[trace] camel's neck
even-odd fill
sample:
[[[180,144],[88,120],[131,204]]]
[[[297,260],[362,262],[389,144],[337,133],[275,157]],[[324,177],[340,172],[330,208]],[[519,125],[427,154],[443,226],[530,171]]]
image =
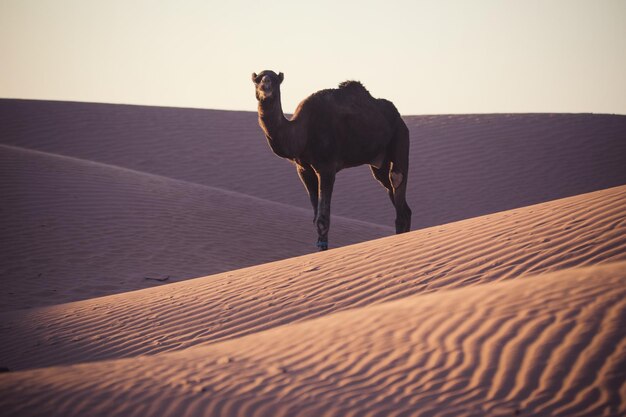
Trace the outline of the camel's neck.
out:
[[[295,123],[286,119],[283,113],[279,95],[277,98],[271,101],[266,101],[260,102],[258,107],[259,123],[261,127],[264,131],[270,146],[274,153],[279,156],[284,158],[293,159],[297,158],[301,152],[301,148],[298,135],[296,135]]]

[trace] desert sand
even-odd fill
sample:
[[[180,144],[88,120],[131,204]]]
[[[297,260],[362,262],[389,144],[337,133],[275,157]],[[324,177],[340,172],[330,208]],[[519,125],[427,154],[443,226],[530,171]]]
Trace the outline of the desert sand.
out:
[[[615,416],[626,414],[626,115],[475,115],[406,117],[412,136],[409,200],[413,211],[414,232],[393,236],[393,208],[366,168],[340,172],[333,202],[330,251],[315,253],[312,211],[292,166],[271,154],[252,113],[80,103],[0,100],[0,171],[1,219],[0,366],[10,370],[0,374],[0,414],[10,416]]]
[[[7,244],[2,257],[3,275],[8,275],[0,300],[0,311],[53,304],[155,286],[162,282],[145,278],[166,279],[170,282],[310,253],[315,237],[311,211],[234,192],[65,156],[0,145],[0,182],[6,213],[0,221],[0,232]],[[392,234],[392,228],[337,216],[333,221],[336,245],[345,245]]]

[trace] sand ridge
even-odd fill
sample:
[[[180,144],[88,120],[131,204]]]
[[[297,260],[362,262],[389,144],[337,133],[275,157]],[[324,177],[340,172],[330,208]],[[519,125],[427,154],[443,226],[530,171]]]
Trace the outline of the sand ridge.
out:
[[[523,277],[568,268],[626,260],[626,186],[602,191],[362,243],[327,252],[303,256],[150,289],[56,306],[0,314],[1,321],[0,338],[10,341],[0,347],[0,362],[13,369],[19,369],[167,352],[243,336],[287,324],[320,317],[334,312],[381,303],[409,296]]]

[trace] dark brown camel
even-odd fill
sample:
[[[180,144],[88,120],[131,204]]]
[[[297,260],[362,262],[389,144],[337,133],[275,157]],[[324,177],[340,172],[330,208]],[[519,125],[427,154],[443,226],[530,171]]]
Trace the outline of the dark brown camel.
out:
[[[337,89],[322,90],[311,95],[299,104],[291,120],[286,119],[282,110],[280,85],[284,78],[283,74],[265,70],[259,74],[253,73],[252,78],[256,88],[259,122],[274,153],[280,157],[293,161],[296,165],[298,174],[308,192],[314,211],[314,220],[318,234],[317,246],[321,250],[328,249],[328,235],[330,223],[330,203],[336,173],[342,169],[366,164],[370,165],[374,176],[388,191],[389,196],[396,210],[396,234],[410,231],[411,213],[405,197],[408,172],[409,131],[396,108],[390,101],[373,98],[361,83],[354,81],[342,82]]]

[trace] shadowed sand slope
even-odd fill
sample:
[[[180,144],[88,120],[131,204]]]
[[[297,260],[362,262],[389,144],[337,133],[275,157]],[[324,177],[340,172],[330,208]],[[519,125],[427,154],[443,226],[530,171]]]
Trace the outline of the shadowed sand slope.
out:
[[[506,280],[563,269],[626,260],[626,186],[579,196],[385,238],[337,249],[140,291],[49,307],[0,314],[0,339],[5,341],[0,347],[0,366],[20,369],[175,351],[198,345],[228,340],[283,325],[321,317],[334,312],[377,304],[410,296]]]
[[[410,173],[408,199],[413,211],[413,229],[431,226],[625,184],[626,178],[626,116],[579,114],[520,114],[501,115],[406,116],[405,120],[411,131]],[[2,143],[82,158],[235,191],[309,209],[309,201],[293,167],[272,154],[258,125],[256,113],[99,104],[18,100],[0,100],[0,139]],[[333,197],[333,214],[393,226],[394,211],[385,193],[365,167],[342,171],[338,176]]]
[[[617,416],[626,413],[626,262],[569,270],[530,278],[409,297],[398,301],[353,310],[204,347],[149,357],[33,370],[0,375],[0,407],[6,415],[61,416],[157,415],[168,416],[497,416]]]
[[[0,145],[0,234],[3,244],[0,260],[2,287],[0,291],[0,311],[54,304],[161,285],[159,281],[145,278],[167,279],[167,283],[314,252],[315,234],[309,211],[232,192],[68,157]],[[334,244],[340,246],[392,234],[392,229],[347,219],[334,218]]]

